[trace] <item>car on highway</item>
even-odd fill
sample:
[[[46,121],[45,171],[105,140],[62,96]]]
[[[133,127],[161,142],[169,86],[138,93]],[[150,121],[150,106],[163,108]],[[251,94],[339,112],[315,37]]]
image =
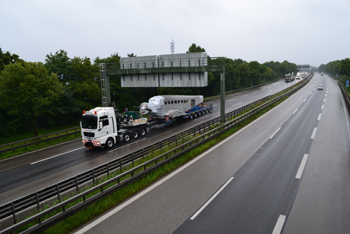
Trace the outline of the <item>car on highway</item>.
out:
[[[323,90],[323,85],[321,84],[319,84],[317,88],[317,90]]]

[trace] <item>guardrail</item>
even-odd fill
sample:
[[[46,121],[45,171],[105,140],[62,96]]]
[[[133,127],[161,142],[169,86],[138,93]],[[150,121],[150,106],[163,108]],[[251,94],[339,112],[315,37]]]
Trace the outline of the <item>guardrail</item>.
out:
[[[13,151],[13,152],[18,149],[26,148],[33,145],[37,145],[41,143],[47,142],[61,138],[68,137],[68,136],[80,133],[81,130],[80,127],[74,127],[76,128],[72,128],[48,134],[42,135],[35,137],[26,139],[1,145],[0,144],[0,154],[11,151]],[[74,131],[75,132],[67,133],[70,131]],[[60,134],[64,132],[66,132],[66,134]],[[50,136],[54,136],[55,137],[50,137]],[[5,148],[3,149],[1,149],[1,148]],[[44,138],[46,139],[41,139]],[[26,143],[29,142],[31,143]],[[21,145],[16,145],[19,144]]]
[[[350,98],[348,94],[345,90],[345,89],[341,83],[337,80],[337,83],[340,89],[344,99],[346,107],[347,107],[348,113],[350,117]]]
[[[220,117],[215,118],[207,122],[194,127],[186,131],[156,143],[141,150],[139,150],[75,176],[32,194],[8,203],[0,207],[0,220],[12,216],[14,225],[3,230],[0,233],[5,233],[12,232],[32,222],[38,221],[38,224],[23,233],[35,233],[40,232],[57,223],[63,220],[123,187],[146,175],[161,166],[179,157],[185,153],[226,131],[247,118],[279,100],[284,97],[292,94],[304,86],[308,82],[303,82],[303,84],[282,95],[279,96],[267,102],[266,101],[271,98],[271,95],[230,112],[224,115],[226,119],[234,119],[213,130],[204,133],[210,126],[220,122]],[[100,184],[96,185],[96,179],[101,176],[105,175],[109,178],[111,171],[121,170],[127,164],[134,163],[135,160],[145,156],[147,153],[175,143],[180,142],[183,137],[191,134],[195,135],[201,131],[203,134],[196,138],[180,145],[169,151],[107,181]],[[59,203],[18,223],[17,219],[18,214],[29,208],[34,207],[39,211],[42,203],[56,197]],[[96,186],[88,190],[80,193],[69,199],[62,201],[61,197],[63,193],[74,188],[79,193],[79,186],[90,181]],[[259,106],[236,118],[235,117],[259,102],[266,102]],[[58,212],[55,216],[43,221],[42,218],[53,212]],[[83,201],[67,209],[66,206],[81,199],[82,197]],[[99,190],[101,192],[91,197],[87,198],[88,195]],[[118,184],[110,186],[115,182]]]
[[[340,83],[338,79],[336,79],[333,75],[329,74],[328,75],[330,76],[335,80],[338,85],[340,89],[345,102],[345,104],[347,108],[349,116],[350,116],[350,98],[348,94],[345,90],[344,86]]]

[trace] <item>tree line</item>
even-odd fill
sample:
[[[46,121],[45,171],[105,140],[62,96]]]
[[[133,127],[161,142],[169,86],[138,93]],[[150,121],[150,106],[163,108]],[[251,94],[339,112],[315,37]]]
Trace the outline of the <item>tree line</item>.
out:
[[[349,81],[350,79],[350,58],[346,58],[341,60],[332,61],[326,64],[323,64],[319,66],[318,71],[328,73],[332,75],[338,79],[340,83],[344,86],[349,95],[350,95],[350,84],[349,87],[346,87],[346,81]]]
[[[38,62],[27,62],[21,59],[19,55],[3,52],[0,47],[0,125],[0,138],[31,132],[34,136],[38,136],[38,129],[78,125],[82,111],[101,105],[100,63],[120,63],[120,56],[116,52],[105,58],[96,57],[93,61],[87,57],[77,57],[70,58],[65,50],[60,50],[54,53],[47,54],[44,63]],[[296,64],[287,61],[279,62],[272,61],[261,64],[256,61],[247,62],[241,59],[219,58],[212,58],[208,56],[208,65],[225,65],[225,87],[226,91],[254,86],[266,82],[283,78],[286,73],[297,72]],[[220,95],[220,74],[208,72],[208,86],[199,88],[121,88],[120,76],[110,76],[110,85],[111,101],[115,102],[117,108],[122,111],[126,106],[130,110],[133,106],[137,106],[142,102],[147,102],[150,97],[163,94],[186,95],[198,95],[209,96]],[[193,43],[186,53],[205,52],[205,49]],[[129,57],[138,56],[130,52]]]

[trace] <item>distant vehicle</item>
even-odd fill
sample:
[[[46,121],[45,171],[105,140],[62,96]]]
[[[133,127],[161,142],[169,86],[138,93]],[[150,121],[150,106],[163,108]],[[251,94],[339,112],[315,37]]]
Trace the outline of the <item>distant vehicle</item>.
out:
[[[321,84],[319,84],[317,88],[319,90],[323,90],[323,85]]]

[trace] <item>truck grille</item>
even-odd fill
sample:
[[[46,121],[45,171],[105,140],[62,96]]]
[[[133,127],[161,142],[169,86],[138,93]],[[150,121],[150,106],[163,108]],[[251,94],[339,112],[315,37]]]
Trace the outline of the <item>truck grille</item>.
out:
[[[93,133],[88,132],[84,132],[84,136],[89,137],[94,137],[95,134]]]

